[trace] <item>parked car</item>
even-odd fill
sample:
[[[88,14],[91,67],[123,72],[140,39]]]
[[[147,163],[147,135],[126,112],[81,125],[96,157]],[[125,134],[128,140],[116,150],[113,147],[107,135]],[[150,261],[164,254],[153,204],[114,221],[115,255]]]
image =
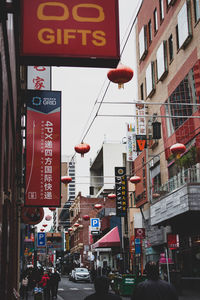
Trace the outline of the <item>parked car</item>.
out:
[[[80,268],[75,268],[73,271],[75,272],[72,272],[73,281],[75,282],[79,281],[83,281],[90,282],[90,274],[87,268],[82,268],[82,267]]]

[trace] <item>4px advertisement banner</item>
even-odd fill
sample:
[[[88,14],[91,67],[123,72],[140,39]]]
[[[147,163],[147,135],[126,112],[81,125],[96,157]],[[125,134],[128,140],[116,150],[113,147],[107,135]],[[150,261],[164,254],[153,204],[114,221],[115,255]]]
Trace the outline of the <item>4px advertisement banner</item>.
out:
[[[52,207],[60,206],[61,192],[61,144],[61,92],[57,91],[49,91],[27,90],[26,95],[27,112],[26,115],[26,182],[25,205],[28,206],[33,206]]]

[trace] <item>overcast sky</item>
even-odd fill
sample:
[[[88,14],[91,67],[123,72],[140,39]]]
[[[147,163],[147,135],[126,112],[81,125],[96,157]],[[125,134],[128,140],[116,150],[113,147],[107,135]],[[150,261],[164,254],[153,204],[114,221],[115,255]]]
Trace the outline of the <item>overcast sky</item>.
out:
[[[101,101],[106,88],[109,82],[107,78],[107,73],[109,69],[102,68],[54,67],[52,77],[52,89],[62,91],[62,155],[74,155],[74,146],[81,142],[82,138],[87,130],[99,105],[93,106],[96,100]],[[126,134],[126,123],[131,121],[133,118],[119,117],[97,117],[83,141],[90,145],[91,151],[82,158],[76,153],[76,159],[77,163],[76,170],[77,180],[76,192],[81,191],[83,195],[88,195],[89,176],[89,160],[94,159],[104,140],[111,141],[121,141]],[[137,82],[136,65],[135,48],[134,29],[129,38],[124,51],[121,57],[121,62],[134,70],[134,77],[129,83],[125,84],[124,89],[118,89],[117,84],[111,83],[104,99],[104,101],[116,102],[117,101],[122,104],[113,105],[102,104],[99,114],[116,114],[125,115],[130,114],[133,110],[133,106],[123,104],[125,102],[137,99]],[[139,0],[119,0],[120,37],[120,42],[121,52],[141,1]]]

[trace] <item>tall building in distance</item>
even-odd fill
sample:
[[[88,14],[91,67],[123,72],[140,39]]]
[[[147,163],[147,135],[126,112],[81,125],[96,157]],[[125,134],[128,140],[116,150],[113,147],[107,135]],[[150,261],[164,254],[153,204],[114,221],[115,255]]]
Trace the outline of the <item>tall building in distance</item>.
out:
[[[73,203],[76,196],[76,187],[75,180],[76,182],[75,171],[76,171],[75,162],[74,160],[69,160],[68,165],[68,174],[72,179],[73,180],[69,183],[68,188],[68,201],[71,203],[69,204]]]
[[[75,180],[76,180],[75,173],[75,164],[76,164],[74,160],[72,160],[72,156],[62,156],[61,176],[68,176],[72,178],[72,181],[68,184],[66,185],[62,184],[61,189],[62,196],[61,203],[61,208],[59,209],[58,218],[58,229],[61,230],[62,228],[66,230],[66,229],[70,227],[70,222],[69,209],[74,201],[76,195]]]

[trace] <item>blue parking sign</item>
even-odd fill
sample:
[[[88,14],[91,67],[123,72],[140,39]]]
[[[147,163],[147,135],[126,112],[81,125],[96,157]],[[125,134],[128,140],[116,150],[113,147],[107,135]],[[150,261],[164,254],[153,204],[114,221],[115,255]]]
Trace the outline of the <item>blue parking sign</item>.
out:
[[[43,233],[39,232],[37,235],[37,247],[45,247],[46,245],[46,238],[45,233]]]
[[[100,226],[100,219],[98,218],[93,218],[89,219],[91,220],[91,227],[94,228],[99,228]]]

